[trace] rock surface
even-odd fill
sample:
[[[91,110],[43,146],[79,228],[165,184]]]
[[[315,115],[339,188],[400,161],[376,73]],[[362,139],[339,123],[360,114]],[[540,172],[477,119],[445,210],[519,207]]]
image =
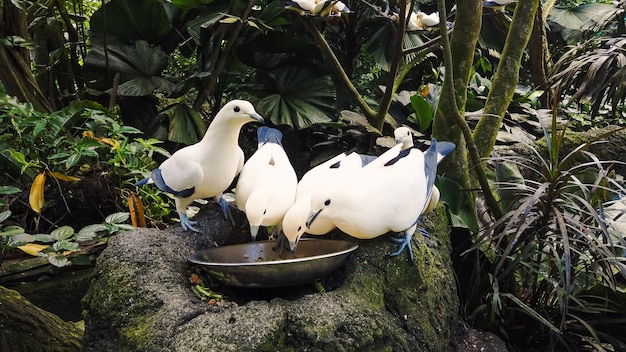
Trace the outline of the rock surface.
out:
[[[115,236],[98,259],[94,280],[84,300],[85,332],[84,346],[86,351],[386,351],[446,351],[454,344],[452,331],[457,324],[458,299],[450,259],[450,246],[444,207],[440,206],[420,222],[431,235],[430,239],[415,235],[413,241],[416,263],[410,263],[405,252],[396,258],[386,256],[396,248],[386,235],[373,240],[359,242],[360,247],[349,257],[344,266],[321,282],[330,290],[320,294],[309,285],[278,289],[243,289],[218,287],[228,304],[210,306],[192,293],[188,275],[195,268],[186,261],[190,254],[204,248],[250,241],[243,213],[235,212],[236,228],[223,219],[217,205],[210,203],[197,216],[205,235],[185,233],[177,225],[166,230],[140,229]],[[346,236],[339,233],[328,236]]]
[[[22,352],[39,351],[69,352],[80,351],[83,332],[81,328],[75,324],[66,322],[57,316],[34,305],[16,291],[0,286],[0,351]]]

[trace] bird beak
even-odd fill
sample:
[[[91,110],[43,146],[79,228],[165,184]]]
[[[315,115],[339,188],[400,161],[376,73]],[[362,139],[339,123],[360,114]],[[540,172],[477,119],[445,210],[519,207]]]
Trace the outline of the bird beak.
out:
[[[297,245],[298,239],[294,240],[296,241],[289,241],[289,249],[291,252],[295,252]]]
[[[260,226],[250,226],[250,230],[252,241],[255,241],[259,230]]]
[[[264,119],[260,114],[256,113],[252,113],[251,115],[250,113],[250,117],[258,122],[262,123],[263,124],[265,123]]]
[[[321,209],[316,212],[312,210],[309,216],[309,217],[306,222],[306,226],[310,228],[310,227],[312,223],[317,217],[322,210],[323,209]]]

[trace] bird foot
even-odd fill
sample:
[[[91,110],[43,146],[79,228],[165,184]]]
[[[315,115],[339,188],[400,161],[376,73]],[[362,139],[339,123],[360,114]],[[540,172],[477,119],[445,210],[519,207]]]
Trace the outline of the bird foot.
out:
[[[229,204],[223,196],[220,196],[218,202],[222,210],[225,219],[229,219],[234,227],[236,225]]]
[[[184,214],[180,214],[180,218],[181,226],[182,227],[184,231],[191,231],[197,233],[201,233],[203,232],[194,227],[195,226],[199,224],[197,221],[191,221],[186,214],[182,213]]]
[[[426,230],[427,229],[422,228],[418,228],[417,231],[425,237],[430,239],[430,236]]]
[[[289,248],[289,242],[288,240],[282,231],[281,230],[277,236],[276,243],[276,244],[273,248],[274,251],[278,251],[279,253],[279,257],[283,257],[282,256],[285,251],[285,250],[290,251]]]
[[[402,238],[398,238],[392,237],[392,241],[396,242],[394,243],[399,243],[400,245],[397,251],[389,254],[389,256],[396,256],[400,254],[406,248],[407,248],[411,262],[414,262],[414,257],[413,255],[411,243],[412,235],[411,233],[405,233],[403,237]]]

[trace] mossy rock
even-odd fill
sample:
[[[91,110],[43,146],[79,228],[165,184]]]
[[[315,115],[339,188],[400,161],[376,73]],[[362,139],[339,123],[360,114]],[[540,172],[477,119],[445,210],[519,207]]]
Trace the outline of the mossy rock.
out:
[[[360,246],[335,276],[339,278],[335,289],[322,293],[295,287],[282,289],[282,293],[271,297],[256,290],[224,288],[227,301],[238,295],[247,297],[243,303],[221,306],[209,306],[192,293],[188,279],[191,266],[186,259],[191,253],[209,247],[250,241],[243,215],[236,211],[237,228],[224,220],[217,206],[209,203],[198,216],[206,235],[183,233],[177,225],[165,231],[142,229],[115,236],[98,259],[95,278],[85,299],[85,350],[90,351],[304,351],[445,351],[451,343],[451,329],[457,322],[458,301],[450,258],[450,245],[444,207],[440,206],[420,223],[430,232],[430,240],[416,234],[413,241],[415,263],[410,262],[405,253],[397,257],[388,257],[397,246],[385,236],[372,240],[359,242]]]
[[[23,352],[37,351],[64,352],[81,351],[83,330],[77,324],[65,322],[57,316],[34,305],[16,291],[0,286],[0,351]]]

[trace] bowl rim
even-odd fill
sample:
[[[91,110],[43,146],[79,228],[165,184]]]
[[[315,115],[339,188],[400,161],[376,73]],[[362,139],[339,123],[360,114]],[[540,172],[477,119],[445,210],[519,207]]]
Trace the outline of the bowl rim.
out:
[[[193,253],[188,257],[188,261],[194,264],[204,266],[236,267],[249,266],[259,266],[276,265],[297,263],[311,261],[321,259],[326,259],[331,258],[349,253],[355,250],[359,247],[358,242],[338,239],[324,239],[304,238],[299,240],[301,242],[328,241],[343,242],[349,244],[350,246],[343,250],[319,255],[287,259],[281,259],[269,261],[253,262],[210,262],[204,261],[194,258],[198,253],[234,246],[243,246],[253,244],[260,244],[275,243],[275,240],[269,240],[250,242],[238,244],[210,248],[197,251]]]

